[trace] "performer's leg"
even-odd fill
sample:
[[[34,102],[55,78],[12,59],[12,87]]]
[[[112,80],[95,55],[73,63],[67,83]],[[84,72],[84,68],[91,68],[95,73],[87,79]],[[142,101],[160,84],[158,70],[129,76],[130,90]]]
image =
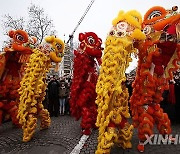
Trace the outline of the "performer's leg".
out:
[[[63,101],[62,105],[63,103],[62,113],[64,116],[65,112],[65,99],[64,97],[62,101]]]
[[[131,126],[125,118],[122,118],[122,120],[119,127],[118,140],[119,141],[116,141],[118,144],[120,146],[124,149],[128,148],[132,148],[131,140],[133,133],[133,128],[134,128],[132,124]]]
[[[50,116],[51,116],[55,115],[53,113],[53,105],[54,107],[53,103],[54,103],[52,98],[50,98],[49,101],[49,108]]]
[[[153,134],[154,120],[151,114],[153,113],[153,109],[152,111],[150,106],[148,106],[142,106],[141,109],[144,109],[140,111],[143,113],[139,114],[139,119],[138,117],[139,121],[138,132],[138,137],[140,141],[137,147],[137,148],[140,152],[144,152],[144,142],[145,142],[147,138],[146,135],[151,136]],[[145,108],[145,107],[146,107],[146,111]]]
[[[54,113],[55,117],[58,117],[60,110],[59,112],[60,107],[59,106],[59,100],[60,99],[56,98],[54,100]]]
[[[60,108],[59,106],[60,115],[62,115],[62,98],[60,98],[59,100]]]
[[[82,128],[83,129],[82,133],[86,135],[90,135],[91,134],[92,122],[91,112],[90,111],[87,107],[83,107],[82,112],[81,129]]]
[[[39,102],[38,104],[38,108],[41,121],[40,129],[41,127],[41,129],[45,129],[49,127],[51,122],[50,116],[48,110],[46,109],[44,109],[44,107],[42,103],[43,102]]]
[[[114,144],[114,142],[118,140],[118,137],[116,128],[115,124],[111,123],[107,128],[103,128],[105,129],[104,133],[100,134],[99,135],[98,140],[98,144],[96,152],[96,154],[110,154],[111,148]]]
[[[19,127],[21,127],[19,123],[19,121],[17,117],[18,111],[17,102],[13,101],[10,102],[10,104],[9,102],[5,108],[7,110],[8,114],[10,114],[11,119],[13,124]]]
[[[37,124],[37,117],[33,114],[27,113],[29,114],[25,117],[27,118],[25,123],[24,123],[22,127],[23,129],[23,142],[27,142],[30,141],[35,131]]]
[[[166,134],[170,134],[171,132],[171,126],[170,121],[168,117],[167,113],[163,113],[163,109],[159,107],[161,106],[158,104],[157,103],[154,107],[155,109],[154,116],[153,114],[156,123],[157,125],[157,129],[158,129],[160,134],[164,135]]]

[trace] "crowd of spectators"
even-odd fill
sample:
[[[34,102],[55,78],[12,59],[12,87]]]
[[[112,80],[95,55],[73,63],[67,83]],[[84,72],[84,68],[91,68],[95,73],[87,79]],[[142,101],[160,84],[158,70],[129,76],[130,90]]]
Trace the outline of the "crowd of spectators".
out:
[[[54,75],[55,76],[51,76],[47,79],[48,87],[47,85],[45,100],[43,102],[44,107],[49,111],[51,117],[53,116],[58,117],[60,115],[70,114],[69,97],[70,92],[71,78],[69,77],[57,77]]]

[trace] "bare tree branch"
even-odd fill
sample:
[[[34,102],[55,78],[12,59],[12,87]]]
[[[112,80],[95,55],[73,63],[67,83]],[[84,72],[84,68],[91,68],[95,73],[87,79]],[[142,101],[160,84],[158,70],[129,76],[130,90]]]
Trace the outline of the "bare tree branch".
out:
[[[37,6],[33,4],[30,4],[32,5],[28,8],[28,12],[29,18],[27,23],[26,21],[26,27],[25,24],[25,18],[23,17],[16,18],[8,14],[5,14],[3,17],[2,23],[2,27],[4,31],[4,34],[7,35],[9,30],[11,29],[15,29],[15,30],[19,29],[23,29],[27,31],[30,36],[35,36],[37,39],[39,43],[41,43],[46,35],[51,35],[56,33],[56,31],[52,28],[54,28],[53,23],[53,22],[48,16],[44,14],[44,9]]]
[[[3,17],[2,22],[2,26],[5,34],[7,34],[10,29],[15,29],[15,30],[19,29],[23,29],[25,22],[24,18],[23,17],[15,18],[8,14],[5,14]]]
[[[52,20],[48,18],[48,16],[44,14],[44,9],[41,8],[32,4],[28,9],[29,16],[28,27],[27,25],[27,30],[29,34],[33,34],[33,36],[36,36],[40,44],[43,40],[43,39],[46,35],[50,35],[51,34],[53,30],[52,31],[53,25]]]

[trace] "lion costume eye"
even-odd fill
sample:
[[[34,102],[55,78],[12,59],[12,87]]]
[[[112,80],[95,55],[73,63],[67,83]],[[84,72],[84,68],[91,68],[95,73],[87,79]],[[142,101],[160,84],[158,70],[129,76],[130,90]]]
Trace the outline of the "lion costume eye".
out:
[[[179,77],[177,75],[173,78],[178,79]]]
[[[115,33],[114,29],[113,31],[112,29],[109,33],[109,35],[113,36]]]
[[[153,19],[151,18],[157,17],[162,15],[161,11],[156,10],[152,12],[148,17],[148,19]]]
[[[117,37],[125,37],[126,35],[126,33],[124,32],[117,32]]]
[[[16,34],[15,38],[20,41],[24,41],[24,37],[20,34]]]
[[[62,46],[61,44],[57,43],[56,46],[57,49],[60,50],[61,50]]]
[[[89,44],[95,44],[95,39],[91,36],[87,38],[89,39],[88,40]]]
[[[151,26],[148,25],[144,27],[143,32],[146,36],[147,35],[151,33]]]

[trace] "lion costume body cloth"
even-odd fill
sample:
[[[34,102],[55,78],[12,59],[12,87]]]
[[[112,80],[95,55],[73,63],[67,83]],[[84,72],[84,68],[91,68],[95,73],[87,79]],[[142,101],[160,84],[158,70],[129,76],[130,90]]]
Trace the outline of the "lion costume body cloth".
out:
[[[177,62],[180,58],[180,54],[179,39],[180,35],[179,32],[179,28],[180,14],[176,11],[177,7],[173,8],[176,10],[166,10],[162,7],[156,6],[147,11],[144,17],[143,25],[144,31],[146,35],[146,40],[142,43],[139,44],[138,63],[138,67],[136,73],[136,78],[133,84],[133,93],[130,102],[134,126],[138,128],[138,135],[140,142],[138,146],[138,150],[142,152],[144,151],[144,147],[143,142],[147,139],[145,135],[151,136],[153,134],[153,130],[154,124],[157,124],[157,128],[161,134],[165,135],[171,133],[170,121],[167,114],[162,112],[164,111],[160,106],[160,102],[163,100],[162,95],[164,91],[168,89],[168,80],[173,78],[172,72],[178,68]]]
[[[102,50],[101,46],[102,42],[101,40],[95,33],[91,32],[87,32],[85,33],[80,33],[79,36],[80,45],[77,51],[74,51],[75,58],[74,59],[74,66],[72,83],[71,87],[70,100],[70,107],[72,116],[74,116],[78,121],[81,116],[82,118],[81,123],[82,133],[88,136],[91,132],[91,128],[95,128],[95,124],[97,115],[97,106],[95,103],[96,95],[95,88],[97,81],[98,73],[96,68],[97,62],[101,65],[101,60]],[[97,61],[94,60],[96,59]]]
[[[17,118],[17,114],[19,98],[18,89],[20,86],[20,82],[22,78],[24,73],[24,69],[26,68],[26,63],[28,63],[29,59],[29,57],[31,54],[36,42],[37,41],[35,37],[29,37],[29,36],[25,31],[21,30],[10,30],[8,34],[8,35],[11,39],[5,47],[3,48],[3,52],[0,53],[0,126],[1,124],[3,119],[6,119],[4,115],[10,115],[10,117],[14,125],[20,126]]]
[[[42,102],[46,93],[45,92],[47,85],[45,82],[46,80],[46,74],[49,70],[51,63],[51,61],[56,62],[56,63],[61,62],[64,48],[64,44],[63,41],[53,36],[49,36],[45,38],[45,43],[37,48],[33,50],[33,54],[30,57],[29,63],[28,63],[26,71],[25,69],[25,74],[20,84],[21,86],[19,89],[20,101],[19,105],[18,114],[17,116],[19,120],[19,122],[22,126],[23,132],[23,140],[24,142],[28,142],[32,137],[35,131],[37,125],[37,121],[38,117],[40,117],[41,123],[40,128],[43,129],[48,128],[50,125],[50,118],[49,113],[47,109],[44,109]]]
[[[142,21],[140,13],[134,10],[127,12],[120,11],[117,18],[112,21],[113,26],[106,39],[105,46],[104,55],[102,59],[102,63],[98,80],[96,87],[97,96],[96,103],[98,106],[98,113],[97,117],[96,126],[99,127],[98,147],[97,148],[96,154],[106,154],[110,153],[111,148],[115,142],[123,148],[131,148],[131,143],[130,141],[132,137],[133,126],[128,123],[127,118],[130,118],[128,103],[128,91],[125,85],[126,78],[125,73],[126,69],[131,61],[132,61],[131,54],[137,52],[133,45],[137,41],[145,39],[145,35],[141,32],[141,25]]]

